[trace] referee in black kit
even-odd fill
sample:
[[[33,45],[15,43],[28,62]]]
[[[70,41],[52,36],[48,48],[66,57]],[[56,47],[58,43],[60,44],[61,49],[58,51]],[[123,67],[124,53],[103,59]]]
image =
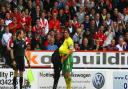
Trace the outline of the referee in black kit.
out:
[[[25,51],[25,47],[26,47],[24,39],[23,41],[24,35],[24,31],[22,30],[18,30],[16,33],[16,38],[13,42],[13,46],[11,51],[11,55],[13,63],[13,68],[14,72],[13,83],[14,89],[16,89],[16,85],[18,74],[18,70],[20,75],[19,81],[20,89],[22,89],[23,77],[23,73],[25,70],[25,61],[24,63],[25,59],[24,61]],[[28,60],[28,62],[29,67],[30,65]]]
[[[58,82],[60,77],[60,73],[62,69],[61,57],[59,53],[59,49],[60,48],[56,49],[52,55],[51,60],[53,64],[54,72],[54,77],[53,75],[54,78],[53,89],[57,89]]]

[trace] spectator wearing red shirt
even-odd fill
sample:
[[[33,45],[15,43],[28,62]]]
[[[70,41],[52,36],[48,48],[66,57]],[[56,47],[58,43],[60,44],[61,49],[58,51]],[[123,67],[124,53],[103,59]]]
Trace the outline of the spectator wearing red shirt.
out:
[[[21,16],[17,9],[18,8],[14,8],[14,11],[11,15],[11,17],[16,17],[16,18],[19,24],[21,21]]]
[[[100,27],[96,33],[94,35],[94,40],[99,40],[99,45],[102,46],[103,46],[105,39],[106,41],[106,35],[102,32],[104,31],[104,27],[102,26],[100,26]]]
[[[42,32],[42,29],[41,24],[39,19],[36,20],[36,24],[37,25],[33,26],[32,31],[34,33],[40,34],[41,36]]]
[[[49,30],[56,30],[54,31],[59,30],[60,32],[60,22],[57,18],[57,13],[55,13],[54,12],[53,17],[49,22]]]
[[[43,33],[44,31],[44,35],[47,35],[49,31],[49,24],[47,19],[45,18],[46,14],[45,12],[42,12],[40,20],[41,26],[43,31],[44,29]]]
[[[11,23],[9,25],[10,32],[15,33],[17,30],[22,28],[22,24],[20,22],[19,24],[16,18],[17,17],[13,17],[13,19]]]
[[[31,24],[31,16],[28,15],[28,9],[24,10],[26,11],[22,11],[21,22],[22,25],[26,32],[27,30],[28,32],[28,28]]]

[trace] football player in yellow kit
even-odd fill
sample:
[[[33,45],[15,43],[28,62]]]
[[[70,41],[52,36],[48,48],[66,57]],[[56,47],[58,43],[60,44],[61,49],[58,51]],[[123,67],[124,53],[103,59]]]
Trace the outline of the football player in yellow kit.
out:
[[[67,89],[71,89],[71,74],[73,66],[73,59],[72,54],[74,50],[74,43],[71,37],[70,36],[69,30],[65,29],[64,32],[64,37],[65,39],[63,43],[59,49],[59,52],[61,56],[62,68],[62,72],[64,76],[67,88]]]

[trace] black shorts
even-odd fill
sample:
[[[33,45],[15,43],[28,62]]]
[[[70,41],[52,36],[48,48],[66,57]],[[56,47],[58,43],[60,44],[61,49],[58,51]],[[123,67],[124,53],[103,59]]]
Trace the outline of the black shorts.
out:
[[[16,70],[23,71],[25,71],[25,61],[24,63],[25,59],[24,61],[24,56],[17,56],[19,57],[15,57],[16,67],[17,68],[13,68]]]

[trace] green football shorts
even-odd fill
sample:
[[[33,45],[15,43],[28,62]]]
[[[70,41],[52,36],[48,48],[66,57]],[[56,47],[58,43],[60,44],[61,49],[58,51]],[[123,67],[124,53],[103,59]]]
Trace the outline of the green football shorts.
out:
[[[62,65],[62,71],[63,73],[68,72],[72,72],[73,64],[73,56],[71,55],[68,57],[69,58],[65,60]]]

